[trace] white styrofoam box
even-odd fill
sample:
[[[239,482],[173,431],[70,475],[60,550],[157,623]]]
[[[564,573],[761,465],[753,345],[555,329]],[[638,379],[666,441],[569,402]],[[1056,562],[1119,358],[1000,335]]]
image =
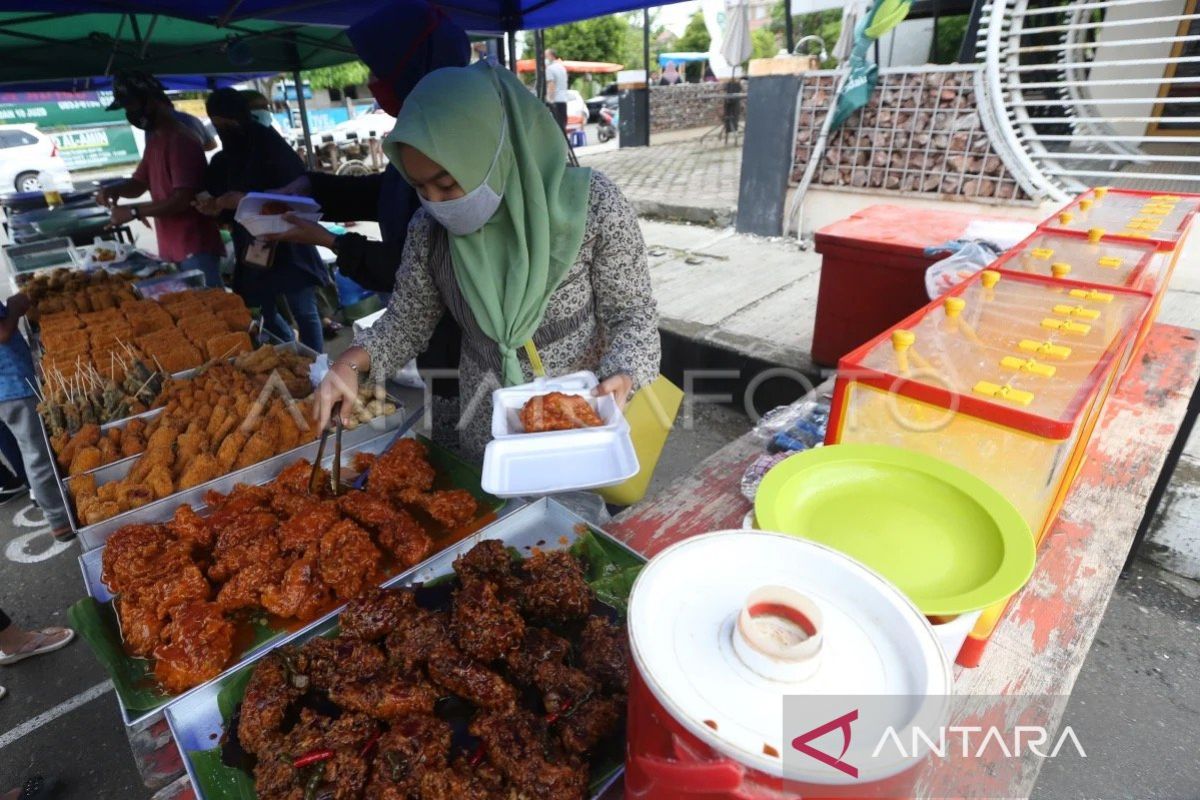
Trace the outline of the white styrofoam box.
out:
[[[489,443],[485,451],[482,475],[482,489],[497,497],[525,497],[591,489],[618,484],[636,475],[640,468],[627,426],[618,430],[590,428],[567,432],[569,436],[529,435],[496,439]]]
[[[960,614],[947,622],[937,623],[930,620],[931,626],[944,650],[949,660],[953,663],[971,631],[982,614],[982,610]]]
[[[311,198],[300,196],[263,193],[247,193],[239,203],[235,215],[235,220],[254,236],[287,232],[292,226],[281,217],[284,215],[263,215],[259,212],[266,202],[275,201],[285,203],[291,208],[291,212],[301,219],[316,222],[321,219],[320,205]]]
[[[576,430],[526,433],[520,419],[520,412],[530,399],[553,392],[583,397],[603,422],[602,426],[579,430],[618,430],[629,427],[612,395],[596,397],[591,392],[599,383],[597,376],[587,370],[552,378],[539,378],[530,383],[493,390],[492,436],[495,440],[516,436],[524,437],[537,436],[570,436],[580,432]]]

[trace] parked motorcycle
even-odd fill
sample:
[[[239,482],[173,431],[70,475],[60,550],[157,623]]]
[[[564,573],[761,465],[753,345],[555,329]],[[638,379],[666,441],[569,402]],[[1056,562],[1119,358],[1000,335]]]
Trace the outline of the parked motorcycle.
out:
[[[600,142],[604,143],[609,141],[616,137],[617,133],[614,114],[609,108],[602,107],[599,113],[600,119],[597,129],[597,135]]]

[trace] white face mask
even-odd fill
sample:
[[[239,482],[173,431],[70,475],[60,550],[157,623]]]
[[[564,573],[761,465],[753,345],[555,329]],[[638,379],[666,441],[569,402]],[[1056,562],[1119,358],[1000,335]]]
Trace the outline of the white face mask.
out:
[[[506,110],[501,97],[502,118],[500,139],[492,161],[482,183],[473,190],[458,198],[445,201],[430,201],[418,192],[419,201],[428,214],[451,234],[461,236],[473,233],[481,229],[496,213],[502,201],[502,195],[493,190],[488,182],[496,167],[505,139],[507,125]]]
[[[270,111],[263,109],[255,109],[250,112],[251,117],[258,123],[263,126],[269,128],[273,126],[273,118]]]

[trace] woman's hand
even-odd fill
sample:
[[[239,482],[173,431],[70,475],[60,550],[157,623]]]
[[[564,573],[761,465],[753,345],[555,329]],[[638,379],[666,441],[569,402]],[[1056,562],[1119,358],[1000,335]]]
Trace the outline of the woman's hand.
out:
[[[618,408],[624,409],[633,387],[633,380],[631,376],[625,373],[618,373],[601,382],[592,392],[596,396],[613,395]]]
[[[359,380],[358,372],[350,364],[335,361],[317,389],[317,401],[314,405],[314,419],[320,431],[329,424],[333,407],[341,401],[340,413],[343,423],[348,422],[358,396]]]
[[[266,235],[261,238],[270,241],[281,241],[332,248],[336,238],[331,232],[318,223],[300,218],[291,212],[282,216],[283,220],[289,223],[292,227],[285,231],[280,233]]]
[[[224,193],[215,199],[215,205],[218,211],[235,211],[241,201],[244,197],[246,193],[235,191],[229,191]]]
[[[312,188],[311,182],[307,174],[298,177],[289,183],[281,187],[269,191],[270,194],[311,196]]]

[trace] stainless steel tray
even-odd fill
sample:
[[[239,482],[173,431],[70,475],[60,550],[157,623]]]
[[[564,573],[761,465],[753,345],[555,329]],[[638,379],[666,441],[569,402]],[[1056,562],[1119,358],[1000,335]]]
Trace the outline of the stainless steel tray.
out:
[[[136,295],[143,299],[157,299],[162,295],[194,289],[200,289],[205,287],[205,274],[200,270],[189,270],[189,271],[173,273],[157,277],[135,281],[132,286]]]
[[[508,514],[494,523],[385,583],[385,587],[407,586],[427,582],[451,573],[455,559],[485,539],[498,539],[526,555],[537,549],[549,551],[567,549],[579,539],[583,531],[590,530],[641,560],[641,555],[587,522],[550,498],[543,498]],[[223,731],[223,720],[217,702],[218,695],[235,671],[249,668],[267,653],[284,645],[299,644],[331,630],[336,624],[337,611],[285,640],[276,642],[249,658],[239,667],[173,701],[166,706],[165,714],[198,800],[206,800],[195,774],[191,753],[217,748]],[[599,798],[620,775],[618,770],[592,797]]]
[[[105,547],[101,547],[84,552],[78,559],[87,593],[100,604],[113,600],[113,595],[101,579]],[[224,670],[214,681],[230,673],[264,652],[292,639],[313,626],[320,625],[336,617],[339,608],[311,622],[294,632],[285,633],[254,648]],[[347,463],[354,453],[381,453],[397,438],[395,433],[386,433],[356,447],[350,448],[343,447],[343,463]],[[118,703],[125,726],[139,725],[149,717],[160,712],[169,703],[186,696],[189,692],[167,701],[154,708],[134,711],[126,708],[118,696]],[[322,459],[322,464],[327,468],[331,465],[333,456],[329,455]],[[193,504],[198,513],[204,514],[204,505]],[[264,483],[270,479],[273,475],[260,480],[241,482]],[[175,504],[171,511],[172,516],[179,504]],[[203,684],[194,691],[208,684]]]
[[[174,494],[77,530],[82,550],[86,552],[100,547],[114,531],[128,524],[164,522],[171,519],[179,505],[188,504],[199,510],[204,507],[203,496],[210,491],[228,493],[238,484],[262,484],[273,478],[287,466],[300,458],[314,459],[320,442],[313,441],[256,464],[227,474],[208,482]],[[411,412],[403,411],[358,427],[353,431],[347,431],[343,437],[343,450],[364,446],[368,442],[373,444],[378,436],[387,441],[410,430],[423,413],[423,406]],[[389,430],[382,427],[383,422],[401,417],[401,422]],[[373,428],[375,421],[381,422],[381,427]],[[128,472],[129,464],[125,462],[124,469]]]

